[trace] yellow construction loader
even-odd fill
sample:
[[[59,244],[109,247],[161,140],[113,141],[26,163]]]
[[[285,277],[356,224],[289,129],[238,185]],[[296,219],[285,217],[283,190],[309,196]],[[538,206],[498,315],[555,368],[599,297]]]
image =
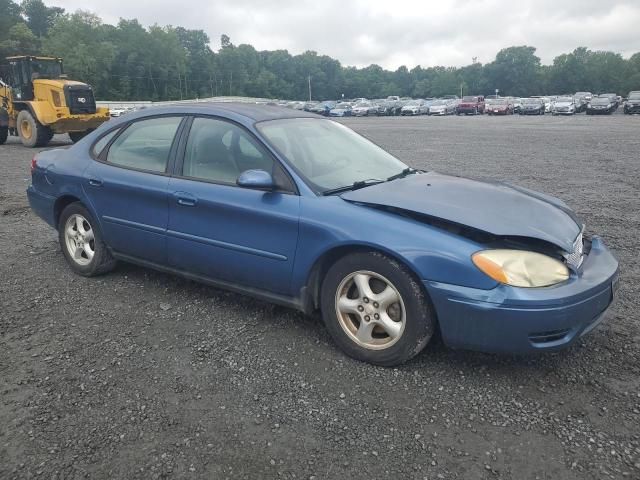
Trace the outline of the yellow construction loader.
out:
[[[67,133],[74,143],[110,118],[108,108],[97,108],[92,88],[85,83],[69,80],[64,73],[62,58],[28,56],[16,56],[7,58],[7,63],[0,68],[0,146],[6,142],[8,135],[18,136],[26,147],[41,147],[47,145],[54,134]]]

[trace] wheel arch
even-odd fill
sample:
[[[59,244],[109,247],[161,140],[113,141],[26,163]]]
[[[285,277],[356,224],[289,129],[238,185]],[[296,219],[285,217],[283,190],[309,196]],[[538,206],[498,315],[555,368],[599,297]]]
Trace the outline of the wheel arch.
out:
[[[59,224],[60,217],[64,209],[69,205],[73,203],[78,203],[82,204],[85,208],[89,208],[81,199],[74,195],[70,194],[64,194],[56,199],[54,204],[53,215],[53,219],[56,226]]]
[[[379,253],[396,261],[406,268],[421,288],[426,298],[432,303],[428,291],[424,286],[416,269],[408,260],[397,253],[378,245],[360,244],[341,244],[333,247],[325,251],[315,260],[308,276],[304,287],[305,293],[305,311],[310,312],[316,310],[320,307],[320,295],[322,287],[322,283],[328,269],[336,262],[347,255],[355,253]],[[433,310],[435,316],[435,309]]]

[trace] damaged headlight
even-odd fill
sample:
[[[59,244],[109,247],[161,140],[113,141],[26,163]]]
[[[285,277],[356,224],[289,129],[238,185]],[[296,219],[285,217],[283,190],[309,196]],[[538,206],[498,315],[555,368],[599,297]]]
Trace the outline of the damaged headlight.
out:
[[[569,270],[563,263],[546,255],[534,252],[508,249],[495,249],[477,252],[472,256],[472,260],[476,267],[488,276],[501,283],[517,287],[542,287],[554,285],[569,279]]]

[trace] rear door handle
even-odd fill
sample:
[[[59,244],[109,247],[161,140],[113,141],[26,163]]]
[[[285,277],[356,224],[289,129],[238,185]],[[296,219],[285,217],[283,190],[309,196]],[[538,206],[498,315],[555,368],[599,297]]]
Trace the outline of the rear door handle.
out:
[[[96,187],[99,187],[103,186],[103,182],[102,180],[94,179],[89,179],[88,181],[89,185]]]
[[[189,193],[185,192],[176,192],[173,194],[176,199],[177,203],[182,206],[189,206],[191,207],[196,205],[198,200],[195,196]]]

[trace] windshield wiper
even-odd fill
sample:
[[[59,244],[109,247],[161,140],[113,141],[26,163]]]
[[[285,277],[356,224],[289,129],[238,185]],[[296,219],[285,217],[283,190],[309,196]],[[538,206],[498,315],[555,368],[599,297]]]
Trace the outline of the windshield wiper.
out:
[[[402,172],[401,172],[387,178],[387,181],[392,181],[401,178],[405,177],[408,175],[417,173],[420,171],[407,166]]]
[[[374,185],[385,182],[385,180],[377,179],[373,178],[369,179],[357,181],[350,185],[335,188],[323,191],[322,194],[324,196],[331,195],[337,193],[341,193],[347,191],[355,190],[369,186]]]

